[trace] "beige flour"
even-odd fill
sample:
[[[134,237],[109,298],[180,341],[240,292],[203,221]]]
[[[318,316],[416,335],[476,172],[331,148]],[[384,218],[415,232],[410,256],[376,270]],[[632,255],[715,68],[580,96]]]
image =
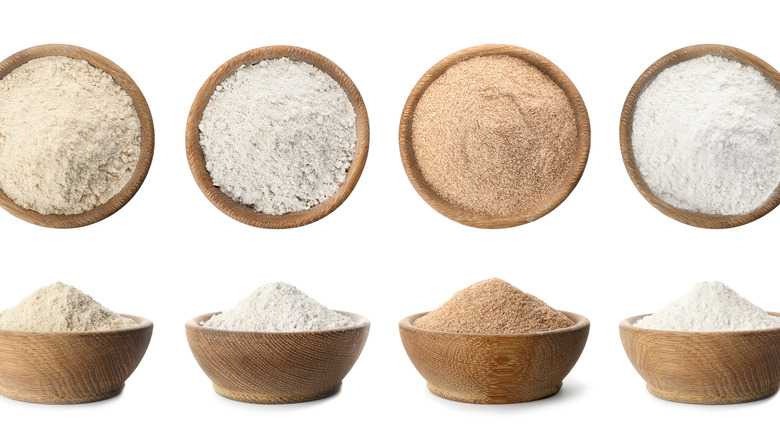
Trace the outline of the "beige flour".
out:
[[[34,59],[20,66],[0,80],[0,189],[18,205],[45,214],[78,214],[103,204],[120,191],[131,178],[140,156],[141,124],[131,98],[110,75],[84,61],[61,56],[51,56]]]
[[[73,287],[59,282],[39,289],[29,296],[25,298],[16,306],[0,312],[0,329],[7,330],[46,332],[81,331],[103,330],[127,328],[137,325],[134,320],[122,316],[104,307],[88,295]]]

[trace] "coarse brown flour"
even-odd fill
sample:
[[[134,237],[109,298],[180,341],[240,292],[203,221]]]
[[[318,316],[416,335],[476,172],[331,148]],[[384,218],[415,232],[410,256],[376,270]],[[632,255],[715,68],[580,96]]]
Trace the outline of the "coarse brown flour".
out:
[[[0,329],[9,330],[46,332],[85,331],[128,328],[138,325],[134,320],[122,316],[106,308],[86,294],[71,286],[58,282],[39,289],[29,296],[25,298],[16,306],[0,312]]]
[[[129,181],[139,160],[141,139],[141,124],[131,98],[110,75],[84,61],[62,56],[48,56],[32,60],[20,66],[0,80],[0,190],[18,205],[45,214],[78,214],[102,205],[119,192]]]
[[[278,58],[243,66],[217,86],[203,112],[200,126],[200,143],[213,184],[232,199],[265,214],[278,215],[308,210],[332,196],[344,181],[356,150],[357,132],[355,111],[344,89],[329,75],[310,64],[287,58]]]

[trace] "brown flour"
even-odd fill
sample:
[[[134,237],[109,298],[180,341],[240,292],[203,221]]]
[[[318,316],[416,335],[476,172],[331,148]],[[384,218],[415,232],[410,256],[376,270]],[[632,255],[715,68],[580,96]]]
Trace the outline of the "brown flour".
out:
[[[437,194],[449,202],[474,213],[495,216],[509,216],[527,213],[555,191],[574,161],[577,132],[574,112],[563,90],[537,68],[515,57],[499,55],[473,57],[451,67],[428,87],[417,104],[412,122],[412,141],[417,162],[423,176]]]
[[[414,321],[412,325],[425,329],[457,333],[506,334],[541,332],[572,326],[574,322],[561,312],[554,309],[539,299],[518,289],[505,281],[494,278],[476,283],[456,293],[446,302],[439,307]]]

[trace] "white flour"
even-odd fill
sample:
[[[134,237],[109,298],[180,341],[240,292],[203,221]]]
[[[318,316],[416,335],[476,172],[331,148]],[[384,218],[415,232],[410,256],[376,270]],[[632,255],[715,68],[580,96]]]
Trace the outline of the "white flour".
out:
[[[141,125],[131,98],[110,75],[84,61],[61,56],[49,56],[32,60],[18,67],[0,81],[0,189],[18,205],[45,214],[78,214],[104,204],[127,184],[135,169],[140,155]]]
[[[742,330],[753,330],[780,327],[780,317],[771,316],[754,304],[739,295],[723,283],[717,282],[700,282],[690,291],[677,300],[671,303],[659,312],[648,316],[636,322],[635,326],[648,329],[682,331],[712,332]]]
[[[638,169],[652,192],[673,206],[695,212],[726,215],[747,213],[762,205],[771,195],[780,182],[780,94],[758,70],[738,62],[715,56],[705,56],[680,63],[664,70],[645,88],[637,102],[632,127],[633,151]]]
[[[356,118],[354,109],[346,93],[333,78],[310,64],[281,57],[242,67],[216,87],[204,111],[200,125],[200,142],[208,170],[214,184],[232,199],[263,213],[277,215],[307,210],[331,197],[345,179],[356,149]]]
[[[352,326],[356,323],[349,317],[328,309],[293,286],[282,282],[277,282],[264,285],[230,309],[214,316],[200,324],[205,327],[241,331],[288,332],[330,330]]]
[[[138,325],[134,320],[122,316],[106,308],[86,294],[71,286],[58,282],[39,289],[29,296],[25,298],[16,306],[0,312],[0,329],[11,330],[45,332],[82,331],[116,329],[132,327]]]

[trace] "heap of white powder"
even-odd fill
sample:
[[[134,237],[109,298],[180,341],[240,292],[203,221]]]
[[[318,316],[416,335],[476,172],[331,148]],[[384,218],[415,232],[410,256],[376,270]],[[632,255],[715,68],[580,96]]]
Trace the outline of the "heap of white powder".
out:
[[[102,205],[123,189],[132,176],[140,156],[141,124],[131,98],[110,75],[84,61],[62,56],[49,56],[32,60],[18,67],[0,80],[0,189],[16,204],[43,214],[78,214]]]
[[[780,183],[780,93],[757,69],[719,56],[704,56],[679,63],[664,70],[643,90],[636,104],[632,127],[632,143],[635,160],[642,177],[651,191],[674,207],[705,214],[736,215],[748,213],[765,203]]]
[[[205,327],[237,331],[290,332],[330,330],[353,326],[355,322],[349,317],[328,309],[293,286],[282,282],[277,282],[264,285],[238,303],[235,307],[213,316],[208,320],[200,324]]]
[[[204,110],[200,125],[200,143],[213,184],[232,199],[265,214],[278,215],[307,210],[331,197],[344,181],[356,150],[357,129],[354,109],[345,91],[332,77],[310,64],[286,58],[279,58],[241,67],[216,88]]]
[[[57,282],[51,285],[39,289],[29,296],[25,298],[16,306],[0,312],[0,329],[9,330],[45,332],[86,331],[128,328],[138,325],[134,320],[122,316],[104,307],[88,295],[70,285]]]
[[[742,330],[754,330],[780,327],[780,318],[771,315],[739,295],[723,283],[717,282],[700,282],[690,291],[658,312],[637,321],[634,326],[650,329],[679,331],[713,332]]]

